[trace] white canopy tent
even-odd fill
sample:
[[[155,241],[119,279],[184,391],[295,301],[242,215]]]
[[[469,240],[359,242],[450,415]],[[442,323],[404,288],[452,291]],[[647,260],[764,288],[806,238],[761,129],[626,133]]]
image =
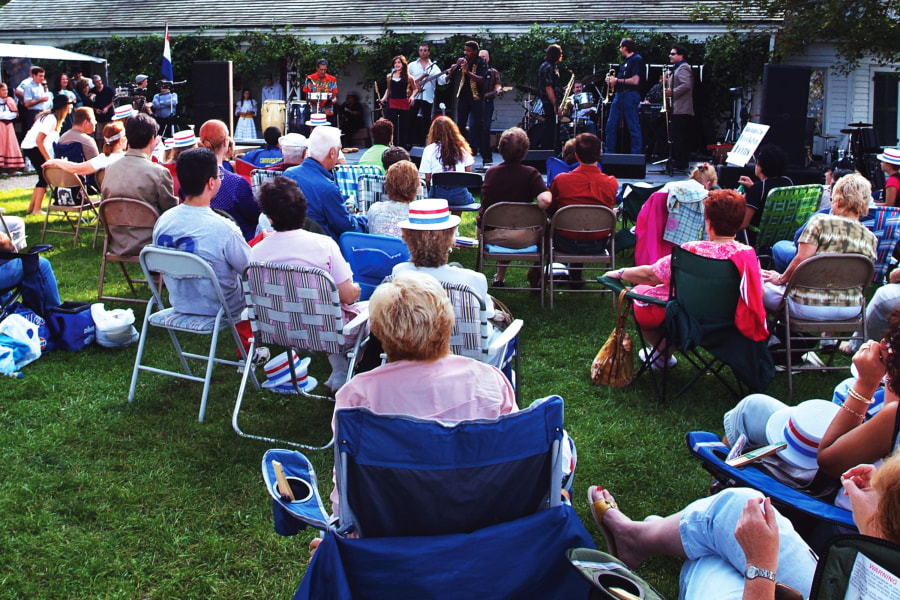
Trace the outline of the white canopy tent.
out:
[[[0,58],[27,58],[31,60],[35,59],[67,61],[74,62],[85,62],[102,63],[104,66],[104,74],[107,74],[106,59],[99,58],[83,54],[60,49],[50,46],[0,43]]]

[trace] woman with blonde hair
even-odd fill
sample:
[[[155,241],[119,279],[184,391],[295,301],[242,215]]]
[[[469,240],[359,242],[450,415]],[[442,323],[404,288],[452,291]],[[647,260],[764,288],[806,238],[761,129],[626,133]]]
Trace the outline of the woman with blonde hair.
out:
[[[689,179],[696,181],[702,185],[707,190],[718,189],[718,180],[715,166],[708,163],[702,163],[695,166],[690,173]]]
[[[427,145],[423,151],[420,168],[420,172],[424,174],[426,183],[430,185],[432,174],[446,171],[471,172],[474,161],[469,144],[462,135],[453,120],[444,116],[440,116],[432,123],[427,140]],[[457,206],[470,204],[475,201],[466,188],[448,188],[440,186],[432,186],[430,198],[445,198],[450,206]]]
[[[232,148],[232,140],[229,135],[228,129],[224,122],[217,120],[209,120],[202,125],[199,131],[199,146],[211,149],[216,156],[219,165],[220,189],[212,199],[210,204],[212,208],[225,211],[233,218],[240,228],[245,239],[249,241],[256,235],[256,229],[261,211],[259,206],[255,200],[250,185],[243,177],[223,168],[223,163]]]
[[[869,201],[871,197],[871,183],[860,174],[855,173],[839,178],[832,191],[832,214],[819,213],[810,218],[799,238],[797,254],[782,274],[776,271],[762,271],[764,286],[764,303],[767,310],[775,310],[780,303],[787,283],[795,270],[803,261],[817,254],[832,253],[852,253],[865,255],[875,262],[878,242],[875,235],[859,222],[860,216],[867,214]],[[789,313],[794,317],[813,320],[848,319],[855,317],[859,312],[859,297],[862,292],[810,290],[806,288],[794,288],[788,300]]]
[[[47,161],[43,167],[56,167],[73,174],[84,176],[93,174],[107,167],[122,157],[127,149],[128,142],[125,133],[124,120],[116,120],[104,125],[102,133],[104,142],[101,153],[87,161],[78,163],[60,159],[52,159]]]
[[[64,95],[58,95],[53,98],[52,109],[41,112],[35,116],[34,123],[23,140],[21,147],[25,156],[29,158],[38,175],[38,180],[32,194],[28,210],[28,215],[43,215],[41,208],[48,186],[43,174],[43,164],[54,156],[53,147],[54,142],[58,141],[64,121],[71,109],[70,99]]]
[[[398,55],[392,58],[392,71],[386,75],[386,88],[381,100],[382,106],[386,106],[386,115],[394,126],[394,145],[407,146],[410,121],[410,110],[412,102],[412,98],[416,95],[417,89],[414,78],[408,74],[408,63],[406,57],[402,55]]]
[[[409,204],[417,197],[420,186],[419,173],[415,165],[406,159],[392,165],[388,168],[384,184],[384,191],[388,198],[374,204],[367,210],[369,233],[394,237],[402,237],[399,223],[407,219],[409,215]]]

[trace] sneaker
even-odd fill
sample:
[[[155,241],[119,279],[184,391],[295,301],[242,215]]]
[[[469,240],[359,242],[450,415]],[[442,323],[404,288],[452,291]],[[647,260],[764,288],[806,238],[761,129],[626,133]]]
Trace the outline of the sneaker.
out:
[[[658,371],[667,368],[674,368],[677,364],[677,359],[673,356],[669,357],[665,366],[660,359],[662,357],[655,356],[651,365],[651,370]],[[644,363],[648,362],[647,355],[651,349],[645,348],[641,348],[638,353],[641,361]]]

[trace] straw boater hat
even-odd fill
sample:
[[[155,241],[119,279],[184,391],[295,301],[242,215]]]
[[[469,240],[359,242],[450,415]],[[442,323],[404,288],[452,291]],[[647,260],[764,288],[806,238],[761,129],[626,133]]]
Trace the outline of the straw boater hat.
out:
[[[450,214],[448,203],[446,199],[430,198],[431,199],[414,200],[409,205],[409,218],[398,223],[399,228],[414,230],[444,230],[457,227],[461,221],[460,217]]]
[[[196,138],[192,129],[184,129],[186,130],[181,130],[175,133],[173,139],[173,147],[180,148],[190,147],[196,144]]]
[[[129,118],[135,114],[135,112],[131,105],[124,105],[116,108],[114,115],[112,120],[120,120]]]
[[[888,163],[894,165],[900,166],[900,148],[885,148],[884,153],[876,155],[877,160]]]
[[[815,399],[803,402],[796,406],[780,410],[771,415],[766,424],[766,437],[769,443],[787,442],[788,447],[779,452],[778,456],[793,466],[805,469],[817,469],[817,450],[823,436],[840,407],[836,404],[823,400]]]
[[[315,113],[311,115],[309,122],[308,120],[306,125],[311,127],[320,126],[326,126],[330,125],[325,114],[323,113]]]

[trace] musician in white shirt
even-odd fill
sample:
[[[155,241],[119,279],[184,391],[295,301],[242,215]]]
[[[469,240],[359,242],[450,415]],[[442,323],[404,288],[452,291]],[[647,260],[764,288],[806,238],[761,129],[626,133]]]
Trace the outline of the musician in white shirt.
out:
[[[430,45],[424,42],[418,47],[419,59],[408,64],[408,73],[416,81],[416,85],[419,91],[415,97],[412,109],[413,122],[412,133],[412,141],[418,145],[423,145],[429,127],[431,122],[435,91],[437,81],[433,79],[425,84],[426,79],[439,75],[441,70],[436,63],[430,60]]]

